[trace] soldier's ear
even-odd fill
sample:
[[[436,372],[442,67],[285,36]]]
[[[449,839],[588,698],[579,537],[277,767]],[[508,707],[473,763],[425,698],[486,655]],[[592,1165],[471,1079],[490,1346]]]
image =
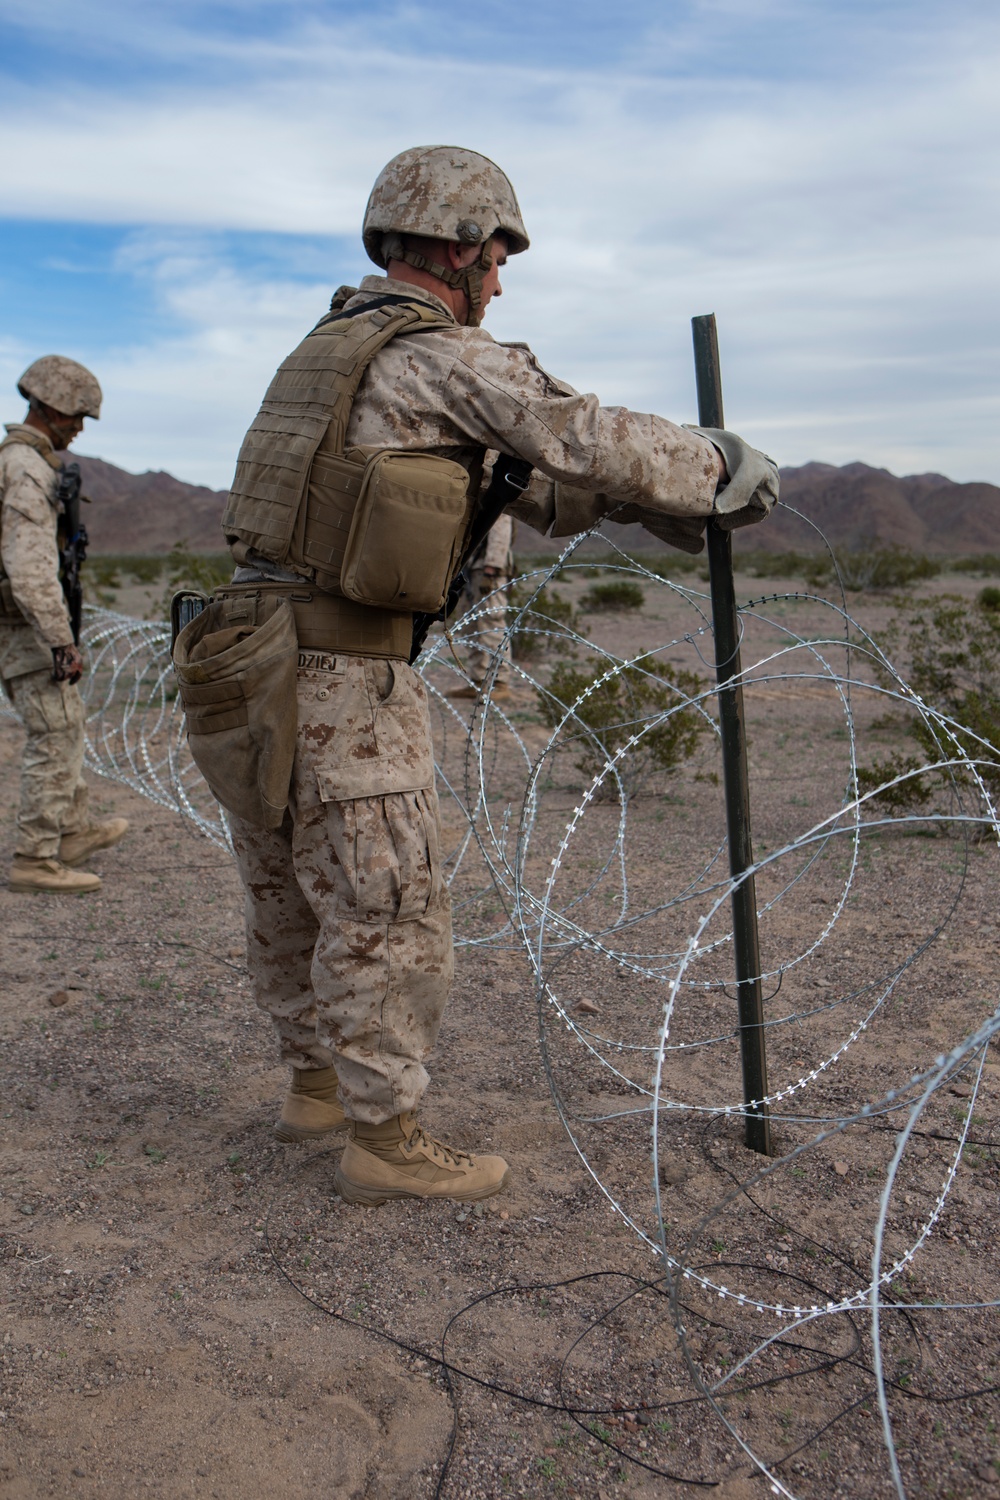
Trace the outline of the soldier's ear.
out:
[[[463,244],[456,241],[445,241],[448,268],[454,270],[465,269],[472,264],[479,258],[481,247],[477,245]]]

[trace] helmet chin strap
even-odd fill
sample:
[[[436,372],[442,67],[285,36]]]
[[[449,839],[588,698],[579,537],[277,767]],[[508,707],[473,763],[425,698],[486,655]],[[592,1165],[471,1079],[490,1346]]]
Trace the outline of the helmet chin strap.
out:
[[[482,294],[483,282],[493,264],[492,237],[483,244],[478,260],[469,266],[454,270],[449,270],[437,262],[432,262],[417,252],[404,248],[394,257],[415,268],[426,272],[450,286],[465,292],[468,305],[465,326],[479,326],[483,317]]]

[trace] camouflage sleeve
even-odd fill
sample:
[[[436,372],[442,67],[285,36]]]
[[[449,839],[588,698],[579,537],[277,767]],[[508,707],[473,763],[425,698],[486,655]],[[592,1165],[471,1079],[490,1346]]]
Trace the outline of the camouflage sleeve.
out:
[[[16,603],[39,638],[48,648],[72,644],[73,638],[67,609],[59,580],[56,512],[50,498],[54,481],[53,471],[32,450],[19,446],[13,450],[8,449],[2,507],[2,533],[0,537],[0,557]]]
[[[452,421],[473,440],[526,459],[557,485],[552,493],[539,486],[512,510],[532,526],[547,519],[555,534],[565,534],[591,524],[617,504],[626,502],[680,516],[711,515],[718,482],[718,456],[712,442],[659,416],[601,405],[595,395],[581,394],[547,374],[526,348],[496,344],[486,336],[465,342],[442,391]]]

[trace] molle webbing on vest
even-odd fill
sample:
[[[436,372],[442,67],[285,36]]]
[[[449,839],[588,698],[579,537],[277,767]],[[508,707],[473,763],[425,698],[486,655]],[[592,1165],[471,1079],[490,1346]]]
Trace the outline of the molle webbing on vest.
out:
[[[273,562],[305,566],[330,576],[318,578],[324,587],[334,587],[357,494],[350,495],[355,475],[359,486],[363,466],[342,457],[353,402],[366,369],[379,350],[398,334],[454,327],[454,323],[426,304],[377,299],[356,312],[327,315],[282,364],[244,441],[222,523],[227,539],[240,541]],[[307,509],[305,502],[316,451],[328,431],[332,440],[325,445],[324,462],[334,470],[330,487],[319,485],[320,497]]]
[[[214,599],[223,606],[229,623],[255,626],[265,623],[275,611],[281,598],[288,599],[295,619],[299,648],[356,656],[408,659],[412,640],[412,615],[364,606],[305,584],[301,586],[287,583],[249,583],[231,585],[215,590]]]
[[[365,474],[365,465],[336,455],[323,452],[315,454],[312,461],[305,497],[299,508],[289,553],[293,566],[303,566],[313,571],[318,582],[324,585],[339,578],[341,565]]]

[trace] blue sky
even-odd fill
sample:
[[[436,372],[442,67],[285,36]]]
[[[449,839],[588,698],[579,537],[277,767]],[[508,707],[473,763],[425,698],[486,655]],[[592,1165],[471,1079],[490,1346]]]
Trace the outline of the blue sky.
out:
[[[997,301],[1000,14],[994,0],[672,0],[491,5],[283,3],[161,4],[50,0],[41,8],[0,0],[0,390],[39,352],[66,351],[93,366],[106,389],[106,417],[78,445],[131,469],[166,468],[189,480],[225,486],[239,442],[275,366],[324,308],[334,286],[367,273],[357,231],[372,178],[395,151],[423,141],[459,142],[493,155],[514,179],[534,245],[511,265],[488,325],[498,337],[527,339],[552,372],[606,400],[693,419],[689,316],[713,309],[719,317],[728,422],[784,463],[862,460],[894,469],[1000,482]]]

